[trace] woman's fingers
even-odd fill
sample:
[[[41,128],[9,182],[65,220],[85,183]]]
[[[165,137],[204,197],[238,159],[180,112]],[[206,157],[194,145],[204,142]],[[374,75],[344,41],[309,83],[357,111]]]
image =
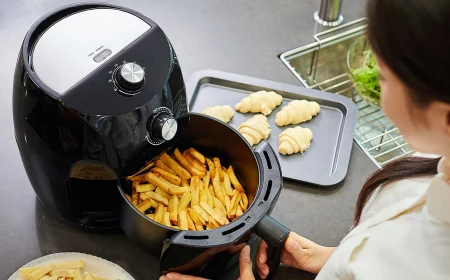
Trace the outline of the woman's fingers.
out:
[[[250,246],[246,245],[242,250],[240,254],[239,262],[240,264],[240,275],[239,280],[253,280],[255,279],[253,274],[252,267],[252,263],[250,255]]]
[[[256,267],[260,278],[265,279],[269,273],[269,268],[267,264],[266,265],[267,257],[267,251],[268,247],[267,243],[263,240],[261,239],[260,243],[257,250],[256,259]]]

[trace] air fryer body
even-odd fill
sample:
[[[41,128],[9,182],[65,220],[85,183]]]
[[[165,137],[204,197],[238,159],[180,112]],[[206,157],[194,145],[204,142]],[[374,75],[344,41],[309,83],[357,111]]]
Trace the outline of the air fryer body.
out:
[[[18,58],[14,80],[13,105],[15,136],[28,177],[40,201],[53,213],[65,219],[88,227],[109,228],[118,226],[116,212],[122,198],[117,189],[117,178],[129,175],[143,165],[145,161],[160,153],[179,139],[187,127],[189,120],[184,82],[175,52],[162,30],[148,18],[131,10],[103,4],[79,4],[64,7],[45,16],[34,25],[26,36]],[[86,24],[90,16],[120,24],[121,19],[134,20],[142,31],[125,43],[119,33],[118,43],[108,36],[98,47],[80,55],[80,65],[75,59],[66,58],[61,46],[52,47],[55,35],[62,31],[84,36],[81,31],[74,30],[78,24]],[[77,52],[77,47],[68,46],[68,50]],[[132,69],[130,80],[124,80]],[[56,65],[59,60],[67,65]],[[167,124],[173,125],[167,131]],[[139,83],[132,84],[137,79]]]

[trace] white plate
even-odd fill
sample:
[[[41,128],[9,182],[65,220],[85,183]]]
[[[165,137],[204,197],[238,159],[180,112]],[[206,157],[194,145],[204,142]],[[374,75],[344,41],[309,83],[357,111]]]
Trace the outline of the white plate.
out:
[[[39,265],[48,264],[59,262],[82,260],[84,264],[82,269],[83,273],[88,272],[95,274],[109,280],[135,280],[132,276],[119,266],[111,262],[101,258],[95,256],[82,253],[70,252],[65,253],[57,253],[44,256],[40,258],[34,260],[24,265],[23,267],[30,267]],[[26,277],[20,277],[17,270],[13,275],[8,278],[8,280],[22,280]]]

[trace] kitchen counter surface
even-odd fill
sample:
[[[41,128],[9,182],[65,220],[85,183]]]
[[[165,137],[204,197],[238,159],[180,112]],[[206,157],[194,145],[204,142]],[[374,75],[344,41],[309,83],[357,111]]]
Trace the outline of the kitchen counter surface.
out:
[[[0,49],[2,64],[0,71],[0,126],[2,130],[0,152],[0,206],[0,279],[5,279],[22,265],[38,257],[55,252],[76,251],[96,255],[119,264],[137,279],[155,279],[158,271],[158,260],[144,252],[122,234],[99,234],[87,232],[66,224],[47,212],[36,198],[24,171],[14,138],[12,116],[12,84],[16,58],[23,39],[30,26],[41,16],[52,9],[76,1],[64,0],[17,0],[3,2],[0,6],[0,36],[3,40]],[[214,69],[293,84],[300,84],[276,56],[280,53],[312,41],[315,24],[312,16],[318,5],[318,0],[270,0],[248,1],[194,0],[188,1],[124,0],[108,2],[129,7],[147,15],[161,26],[173,44],[179,58],[186,78],[194,72],[203,69]],[[297,233],[324,245],[335,246],[350,229],[357,196],[364,180],[377,168],[358,146],[354,145],[348,175],[344,182],[338,186],[326,189],[319,189],[304,185],[285,181],[284,188],[272,216]],[[344,16],[347,22],[362,16],[364,0],[348,0],[343,3]],[[314,277],[285,267],[281,267],[276,279],[310,279]]]

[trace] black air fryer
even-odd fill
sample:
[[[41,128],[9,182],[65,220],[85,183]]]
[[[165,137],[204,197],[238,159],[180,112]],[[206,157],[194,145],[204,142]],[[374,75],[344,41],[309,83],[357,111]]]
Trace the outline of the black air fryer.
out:
[[[19,54],[14,80],[13,104],[15,136],[28,177],[40,201],[54,214],[72,223],[102,231],[120,228],[143,248],[161,257],[161,273],[176,271],[219,280],[224,275],[229,263],[253,232],[262,237],[269,245],[269,261],[272,273],[278,268],[281,248],[290,231],[268,216],[279,196],[282,186],[280,165],[273,149],[264,141],[254,150],[238,132],[224,123],[206,116],[188,112],[184,82],[176,54],[162,30],[150,19],[132,10],[107,4],[84,3],[64,7],[46,15],[34,24],[26,36]],[[124,178],[138,171],[147,162],[164,152],[171,151],[175,145],[180,148],[193,146],[208,156],[219,156],[224,163],[233,165],[249,197],[249,208],[240,218],[218,229],[203,231],[181,231],[158,224],[141,213],[127,200],[125,194],[131,194],[131,186]]]

